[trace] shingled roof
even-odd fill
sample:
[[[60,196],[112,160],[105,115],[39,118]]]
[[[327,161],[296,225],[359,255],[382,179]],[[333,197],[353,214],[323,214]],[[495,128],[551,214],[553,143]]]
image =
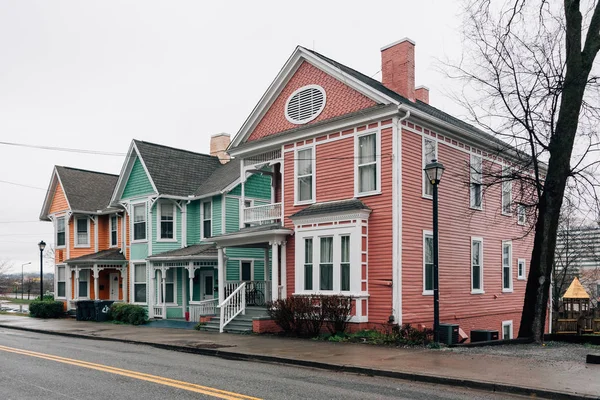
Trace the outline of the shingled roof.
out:
[[[361,201],[357,199],[348,199],[350,200],[333,201],[321,203],[317,203],[309,206],[290,216],[291,219],[312,216],[348,212],[353,211],[366,210],[371,211],[371,209]]]
[[[60,179],[64,192],[73,211],[83,211],[96,212],[108,208],[111,196],[118,179],[117,175],[110,174],[94,171],[85,170],[61,166],[55,166],[56,170]]]
[[[197,196],[203,196],[221,191],[235,182],[240,176],[240,159],[231,159],[228,163],[218,166],[210,176],[210,177],[201,182],[194,195]]]
[[[222,166],[217,157],[142,141],[134,140],[135,145],[148,170],[150,177],[154,183],[159,194],[177,196],[187,196],[192,195],[196,192],[200,185],[206,181],[214,172]]]
[[[112,249],[104,250],[94,253],[85,255],[67,260],[64,262],[69,263],[122,263],[126,262],[125,257],[119,248]]]
[[[216,258],[218,254],[215,244],[197,244],[178,249],[172,250],[154,255],[148,257],[149,260],[166,259],[191,259],[199,257],[206,258]]]

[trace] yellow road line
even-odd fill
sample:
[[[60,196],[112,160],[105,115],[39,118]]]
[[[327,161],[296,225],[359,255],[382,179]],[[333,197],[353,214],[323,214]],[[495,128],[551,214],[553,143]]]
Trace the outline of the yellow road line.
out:
[[[228,400],[260,400],[259,398],[248,396],[241,394],[186,382],[124,369],[78,360],[63,357],[4,346],[0,345],[0,350],[2,351],[50,360],[67,364],[96,370],[115,374],[132,378],[146,381],[190,391]]]

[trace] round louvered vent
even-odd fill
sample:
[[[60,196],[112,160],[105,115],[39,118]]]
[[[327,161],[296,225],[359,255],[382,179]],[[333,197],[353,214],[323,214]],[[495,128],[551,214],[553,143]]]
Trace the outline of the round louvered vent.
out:
[[[287,120],[294,124],[303,124],[311,121],[318,117],[324,108],[326,100],[325,91],[321,86],[315,85],[310,85],[297,89],[288,99],[285,108],[285,115]]]

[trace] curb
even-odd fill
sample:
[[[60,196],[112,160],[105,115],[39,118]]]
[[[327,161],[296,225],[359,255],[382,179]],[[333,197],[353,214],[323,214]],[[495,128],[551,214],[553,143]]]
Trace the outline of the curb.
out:
[[[332,364],[272,356],[258,355],[207,348],[198,348],[114,338],[101,337],[63,332],[51,331],[0,324],[0,328],[10,329],[57,336],[62,336],[83,339],[117,342],[147,346],[174,351],[222,358],[230,360],[263,362],[306,367],[318,369],[372,376],[384,377],[424,383],[429,383],[470,388],[495,392],[562,400],[589,400],[598,398],[586,395],[567,393],[535,388],[509,386],[511,385],[484,381],[438,376],[415,373],[393,371],[347,365]]]

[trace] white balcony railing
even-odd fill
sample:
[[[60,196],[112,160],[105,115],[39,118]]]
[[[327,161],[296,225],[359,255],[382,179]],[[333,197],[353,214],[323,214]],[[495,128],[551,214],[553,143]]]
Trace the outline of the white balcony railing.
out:
[[[243,213],[243,222],[246,224],[261,224],[279,221],[281,220],[282,212],[282,207],[281,203],[272,203],[274,204],[261,205],[250,207],[244,208]]]

